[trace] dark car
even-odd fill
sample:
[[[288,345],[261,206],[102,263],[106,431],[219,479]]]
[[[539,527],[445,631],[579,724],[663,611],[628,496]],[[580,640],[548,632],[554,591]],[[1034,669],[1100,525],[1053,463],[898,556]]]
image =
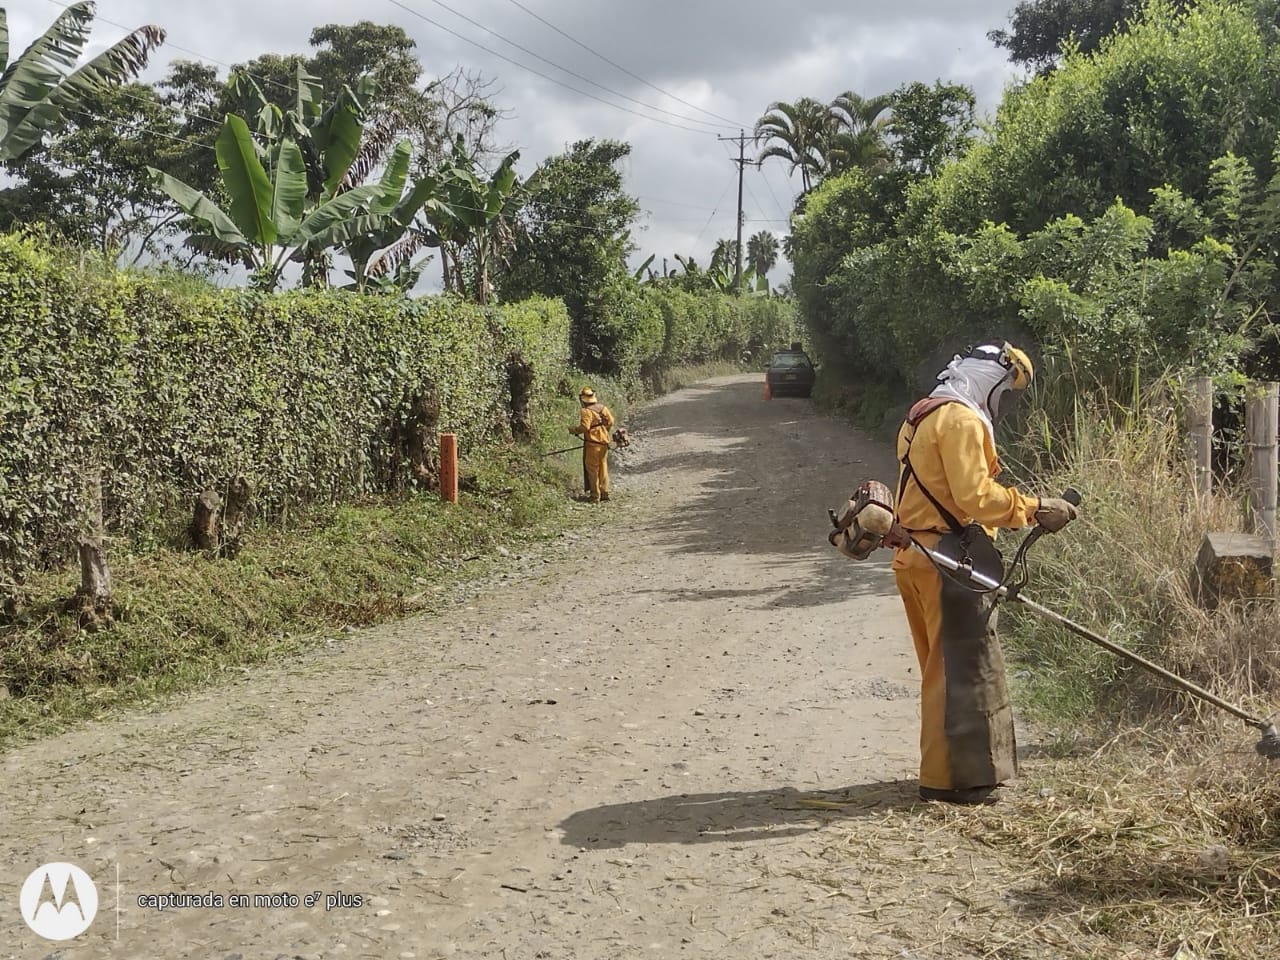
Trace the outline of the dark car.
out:
[[[772,397],[787,395],[806,397],[811,395],[816,379],[816,371],[808,355],[802,349],[794,348],[773,353],[766,371],[766,382]]]

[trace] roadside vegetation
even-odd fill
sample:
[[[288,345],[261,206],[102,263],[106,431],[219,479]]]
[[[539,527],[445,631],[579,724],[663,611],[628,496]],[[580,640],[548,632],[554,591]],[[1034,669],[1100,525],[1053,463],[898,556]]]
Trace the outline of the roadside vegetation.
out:
[[[1031,348],[1040,374],[1032,408],[1000,440],[1008,476],[1050,493],[1074,486],[1085,496],[1081,519],[1036,548],[1028,595],[1267,718],[1280,707],[1280,619],[1272,598],[1205,611],[1190,594],[1189,573],[1205,532],[1242,528],[1242,386],[1278,377],[1280,126],[1273,95],[1280,78],[1280,8],[1271,0],[1083,4],[1027,0],[990,39],[1036,73],[1010,85],[990,122],[976,121],[971,91],[940,81],[860,99],[863,111],[851,115],[848,96],[773,104],[756,131],[796,173],[799,190],[789,247],[801,320],[822,370],[815,398],[887,437],[952,354],[981,339],[1001,337]],[[1011,801],[988,810],[920,815],[1001,852],[1022,878],[1019,921],[975,943],[990,957],[1167,957],[1182,960],[1260,960],[1280,950],[1280,794],[1276,771],[1252,753],[1257,734],[1099,648],[1010,605],[1001,614],[1021,714],[1031,721],[1033,749]],[[1215,497],[1199,503],[1186,462],[1182,394],[1194,375],[1214,378],[1219,436]]]
[[[386,621],[430,606],[474,572],[577,521],[568,497],[581,480],[573,455],[542,456],[566,443],[580,385],[591,382],[624,423],[628,406],[709,370],[738,369],[743,357],[794,336],[794,306],[770,292],[765,276],[777,259],[776,237],[755,236],[743,274],[721,243],[710,271],[628,268],[639,203],[625,192],[621,170],[629,144],[588,139],[518,175],[519,150],[496,150],[502,111],[487,79],[462,68],[426,82],[411,39],[397,26],[325,24],[311,31],[311,56],[266,53],[221,75],[208,65],[177,60],[157,85],[135,82],[166,38],[161,26],[144,26],[77,68],[93,28],[93,4],[68,7],[33,44],[11,44],[0,16],[0,48],[20,50],[0,79],[0,159],[7,174],[0,203],[0,521],[0,741],[46,731],[130,701],[189,688],[352,627]],[[461,453],[460,503],[441,503],[438,433],[456,433]],[[420,294],[429,267],[439,292]]]

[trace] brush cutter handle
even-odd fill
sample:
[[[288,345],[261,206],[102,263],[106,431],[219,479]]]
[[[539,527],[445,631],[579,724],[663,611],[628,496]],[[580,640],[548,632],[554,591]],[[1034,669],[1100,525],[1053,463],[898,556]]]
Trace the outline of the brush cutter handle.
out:
[[[1266,731],[1269,726],[1267,722],[1220,698],[1199,686],[1181,677],[1124,647],[1080,625],[1060,614],[1038,603],[945,555],[925,547],[913,539],[913,548],[921,552],[940,568],[964,575],[970,583],[980,587],[1002,599],[1009,599],[1021,604],[1041,616],[1170,682],[1187,692],[1235,716],[1254,728]]]

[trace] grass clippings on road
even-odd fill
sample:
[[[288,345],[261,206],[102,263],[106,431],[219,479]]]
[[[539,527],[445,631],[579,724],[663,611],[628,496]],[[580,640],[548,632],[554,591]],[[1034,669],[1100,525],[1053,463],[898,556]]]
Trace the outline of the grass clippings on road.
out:
[[[247,665],[297,653],[327,634],[401,618],[427,609],[446,596],[448,588],[484,572],[498,550],[545,538],[575,522],[566,488],[571,481],[564,472],[514,449],[492,451],[466,465],[469,479],[457,505],[443,504],[438,495],[425,493],[315,509],[286,528],[253,529],[235,559],[210,559],[199,553],[169,547],[135,555],[108,550],[114,586],[114,626],[87,632],[62,606],[79,582],[73,570],[44,574],[29,579],[16,614],[0,627],[0,744],[50,732],[118,707],[200,686]]]
[[[1280,771],[1254,756],[1238,736],[1193,748],[1135,731],[1088,757],[1033,761],[1024,767],[1022,779],[1000,804],[977,808],[933,807],[920,814],[993,853],[1019,877],[1008,895],[1022,905],[984,935],[984,955],[998,960],[1053,954],[1081,958],[1103,956],[1117,960],[1272,960],[1280,954]],[[1079,941],[1063,937],[1063,929],[1077,931]]]

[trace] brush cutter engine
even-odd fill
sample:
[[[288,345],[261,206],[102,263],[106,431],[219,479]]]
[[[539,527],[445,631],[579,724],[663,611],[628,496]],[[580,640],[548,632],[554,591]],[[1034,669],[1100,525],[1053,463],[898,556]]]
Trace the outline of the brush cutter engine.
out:
[[[846,556],[856,560],[864,560],[882,544],[894,525],[894,495],[884,483],[869,479],[858,488],[838,515],[833,511],[828,511],[834,529],[829,536],[829,542]]]

